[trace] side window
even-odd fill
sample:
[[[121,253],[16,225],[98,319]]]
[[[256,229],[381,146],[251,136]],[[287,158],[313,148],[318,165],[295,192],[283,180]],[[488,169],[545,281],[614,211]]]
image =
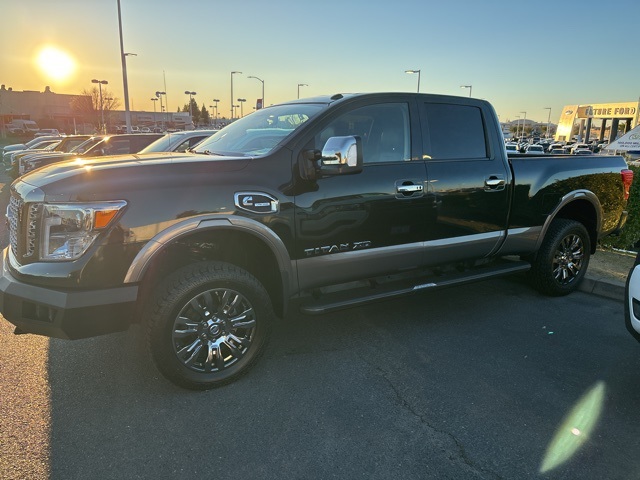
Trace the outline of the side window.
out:
[[[183,153],[189,148],[192,146],[189,139],[182,141],[177,147],[176,146],[173,150],[173,151],[181,153]]]
[[[111,139],[108,149],[105,153],[105,155],[115,155],[131,153],[130,150],[130,144],[129,140]]]
[[[462,159],[472,159],[487,158],[487,149],[483,119],[479,107],[451,104],[425,103],[429,133],[424,138],[430,138],[430,151],[426,152],[433,160]]]
[[[363,151],[363,159],[365,164],[386,162],[393,162],[409,160],[411,159],[409,106],[405,103],[385,103],[357,108],[342,115],[335,119],[316,136],[315,141],[316,148],[321,149],[328,138],[336,136],[358,136],[362,139]]]

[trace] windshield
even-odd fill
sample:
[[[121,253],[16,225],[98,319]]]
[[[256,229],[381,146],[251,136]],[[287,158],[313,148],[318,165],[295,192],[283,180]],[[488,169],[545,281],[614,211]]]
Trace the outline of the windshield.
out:
[[[92,137],[78,145],[72,149],[71,149],[69,153],[77,153],[75,152],[81,153],[89,149],[89,148],[97,143],[102,140],[102,137]]]
[[[179,133],[168,133],[164,136],[153,142],[143,149],[138,152],[139,154],[159,152],[175,151],[176,148],[182,145],[187,141],[193,138],[197,138],[192,142],[188,142],[187,146],[180,151],[184,151],[189,146],[199,142],[204,137],[209,136],[216,132],[212,130],[197,130],[197,131],[185,134]]]
[[[196,153],[215,155],[231,155],[254,156],[264,155],[268,153],[285,138],[318,113],[325,106],[321,104],[286,104],[267,108],[259,110],[236,121],[204,141],[192,150]]]

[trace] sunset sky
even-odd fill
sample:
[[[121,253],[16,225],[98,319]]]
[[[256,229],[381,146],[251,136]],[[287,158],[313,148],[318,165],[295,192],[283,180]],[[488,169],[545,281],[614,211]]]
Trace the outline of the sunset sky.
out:
[[[261,95],[261,83],[247,76],[264,79],[266,105],[296,98],[299,83],[309,85],[300,88],[300,97],[349,92],[416,91],[417,75],[404,73],[408,69],[420,69],[420,92],[468,96],[462,85],[472,85],[472,96],[492,101],[502,121],[513,120],[525,110],[529,119],[547,122],[548,107],[552,107],[551,121],[556,123],[564,104],[637,101],[640,95],[640,66],[637,49],[640,1],[620,0],[614,3],[571,0],[532,2],[460,0],[435,2],[427,0],[366,1],[242,0],[225,1],[213,0],[121,0],[125,52],[138,54],[127,57],[130,109],[153,111],[152,96],[166,87],[169,112],[189,102],[184,90],[195,91],[198,105],[213,105],[212,98],[219,98],[219,116],[230,116],[230,71],[243,72],[234,76],[234,99],[246,97],[245,114]],[[43,90],[48,84],[54,92],[74,94],[93,87],[91,79],[108,80],[107,91],[124,103],[116,0],[29,0],[3,2],[0,35],[0,83],[17,90]]]

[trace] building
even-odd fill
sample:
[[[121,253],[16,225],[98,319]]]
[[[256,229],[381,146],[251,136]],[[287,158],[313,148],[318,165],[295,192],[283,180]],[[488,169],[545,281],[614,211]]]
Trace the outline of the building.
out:
[[[5,134],[5,125],[9,124],[14,120],[34,120],[40,128],[56,128],[61,131],[72,133],[76,131],[79,124],[85,121],[82,116],[72,111],[72,102],[79,97],[85,97],[80,95],[56,94],[47,86],[43,92],[33,91],[16,91],[1,84],[0,89],[0,133]]]
[[[33,91],[16,91],[1,84],[0,89],[0,134],[4,137],[8,132],[6,126],[10,124],[15,120],[31,120],[36,122],[40,128],[55,128],[62,132],[69,133],[92,133],[98,129],[102,116],[94,105],[95,99],[88,95],[79,95],[59,94],[52,92],[48,85],[43,92]],[[167,129],[177,129],[181,130],[194,128],[191,117],[188,112],[160,112],[130,111],[132,126],[159,128],[163,131]],[[124,111],[104,109],[104,120],[107,131],[115,132],[126,123]]]
[[[640,101],[618,103],[578,105],[568,105],[563,108],[555,138],[559,141],[577,140],[587,142],[594,140],[613,142],[616,138],[626,133],[639,124]]]

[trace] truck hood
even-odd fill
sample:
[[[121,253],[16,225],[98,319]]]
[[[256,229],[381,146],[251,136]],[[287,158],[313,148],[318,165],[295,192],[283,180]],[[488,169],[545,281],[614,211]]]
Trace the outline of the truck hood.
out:
[[[74,201],[100,193],[104,194],[139,188],[147,188],[166,186],[179,183],[185,187],[189,185],[213,180],[226,172],[234,172],[244,169],[253,159],[248,157],[231,157],[213,156],[184,153],[179,154],[162,152],[142,155],[127,155],[89,158],[85,159],[80,157],[42,167],[23,176],[18,181],[42,191],[48,199],[62,201]]]

